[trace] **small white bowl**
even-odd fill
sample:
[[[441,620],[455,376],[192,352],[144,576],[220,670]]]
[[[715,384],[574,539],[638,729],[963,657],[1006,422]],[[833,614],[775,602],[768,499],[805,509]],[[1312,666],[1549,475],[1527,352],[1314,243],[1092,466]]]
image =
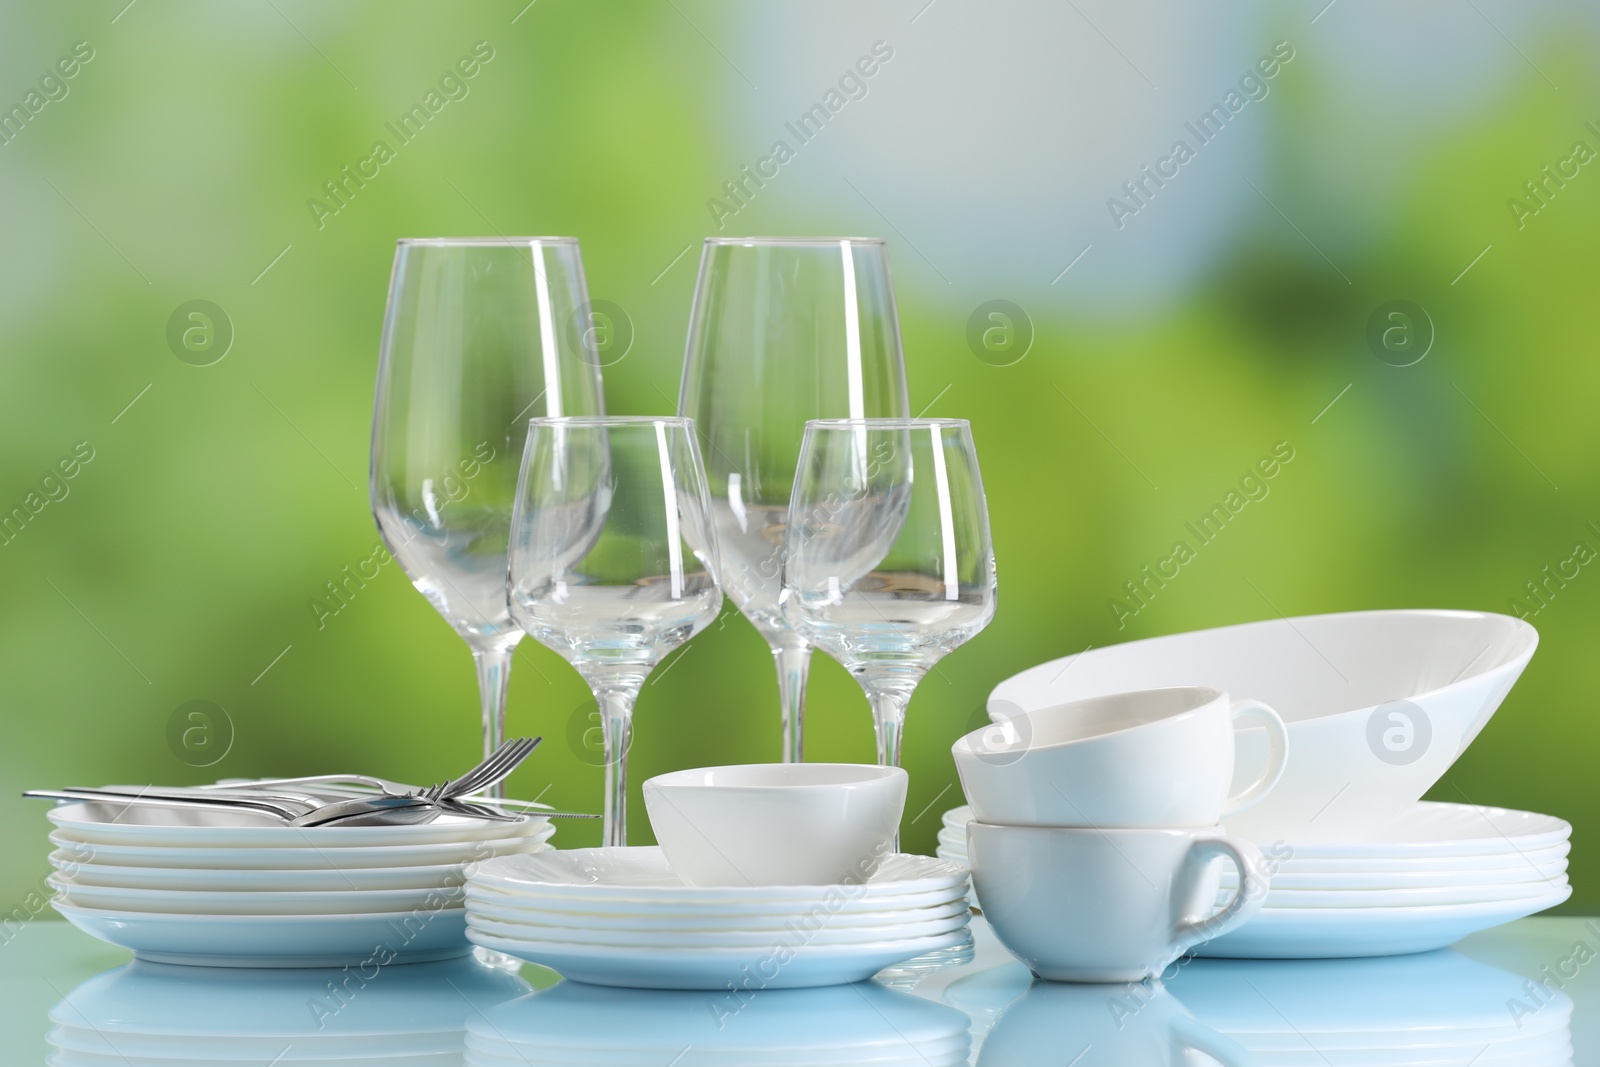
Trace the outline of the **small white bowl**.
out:
[[[656,837],[674,873],[689,886],[834,885],[864,883],[891,852],[905,804],[908,777],[901,768],[851,764],[803,763],[739,765],[679,771],[646,780],[642,793]]]

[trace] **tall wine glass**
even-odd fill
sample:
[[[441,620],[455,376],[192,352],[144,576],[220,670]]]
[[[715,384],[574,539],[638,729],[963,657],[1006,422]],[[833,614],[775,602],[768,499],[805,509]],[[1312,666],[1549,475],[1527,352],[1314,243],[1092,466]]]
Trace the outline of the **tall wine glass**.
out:
[[[709,238],[703,249],[689,329],[678,414],[693,418],[701,436],[722,560],[721,577],[727,592],[772,648],[778,673],[785,762],[800,762],[803,754],[803,708],[811,647],[779,611],[781,555],[790,498],[806,420],[827,417],[905,417],[909,411],[900,335],[885,246],[882,240],[825,238]]]
[[[590,685],[601,711],[605,760],[605,845],[625,845],[626,764],[634,703],[648,675],[665,656],[713,621],[723,603],[716,570],[716,534],[710,519],[704,471],[691,421],[681,417],[593,417],[532,419],[512,518],[508,598],[511,615],[526,633],[567,659]]]
[[[808,422],[790,507],[782,597],[784,615],[799,633],[840,662],[863,685],[874,714],[879,764],[899,765],[906,706],[916,686],[939,659],[983,629],[993,617],[996,601],[996,578],[986,503],[969,423],[955,419],[851,419]]]
[[[384,542],[417,588],[469,645],[477,667],[486,754],[504,737],[504,707],[511,657],[522,632],[509,618],[505,595],[508,530],[529,415],[600,414],[604,410],[598,359],[587,326],[588,299],[578,244],[574,238],[407,239],[398,241],[385,316],[376,393],[370,480],[371,503]]]

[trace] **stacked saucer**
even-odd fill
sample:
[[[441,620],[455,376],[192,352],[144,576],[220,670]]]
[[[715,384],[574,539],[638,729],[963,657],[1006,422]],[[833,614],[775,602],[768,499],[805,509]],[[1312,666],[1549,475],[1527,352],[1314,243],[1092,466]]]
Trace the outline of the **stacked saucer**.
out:
[[[1348,843],[1262,845],[1272,881],[1261,911],[1243,926],[1197,949],[1206,957],[1311,958],[1402,954],[1444,947],[1468,934],[1542,911],[1566,900],[1572,892],[1566,875],[1571,824],[1552,816],[1506,809],[1424,801],[1416,804],[1372,840]]]
[[[461,887],[467,866],[496,856],[541,850],[554,828],[545,818],[506,824],[450,815],[418,825],[294,827],[249,812],[128,806],[113,803],[67,804],[51,810],[55,908],[91,936],[132,949],[142,960],[222,966],[338,966],[376,959],[381,963],[449,958],[468,952]]]
[[[466,893],[468,936],[474,943],[549,967],[571,979],[601,985],[664,989],[754,990],[829,985],[862,980],[895,963],[965,943],[969,918],[966,868],[921,856],[892,854],[865,881],[839,885],[690,887],[673,873],[659,847],[576,850],[507,857],[477,865],[469,875]]]

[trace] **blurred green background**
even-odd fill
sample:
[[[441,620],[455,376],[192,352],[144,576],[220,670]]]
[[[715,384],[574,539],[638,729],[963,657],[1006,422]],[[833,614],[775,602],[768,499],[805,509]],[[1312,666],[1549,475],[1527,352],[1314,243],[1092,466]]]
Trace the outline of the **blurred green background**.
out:
[[[971,419],[987,482],[1002,590],[997,620],[924,683],[909,711],[907,847],[932,852],[939,813],[959,801],[949,743],[978,724],[988,690],[1018,669],[1092,645],[1271,616],[1380,607],[1536,608],[1541,650],[1494,720],[1431,796],[1552,812],[1575,823],[1571,912],[1600,907],[1593,699],[1600,579],[1584,567],[1540,603],[1524,587],[1600,540],[1595,302],[1600,172],[1574,145],[1600,150],[1595,11],[1576,5],[1236,5],[1227,9],[943,0],[871,5],[667,3],[175,3],[113,2],[0,10],[0,108],[23,107],[0,146],[0,510],[29,512],[0,543],[0,848],[0,904],[21,900],[47,873],[44,807],[16,798],[23,787],[357,769],[428,782],[470,764],[479,745],[474,680],[466,647],[392,566],[320,625],[310,603],[378,543],[365,489],[374,372],[393,245],[401,235],[572,234],[581,238],[592,296],[624,309],[634,341],[604,375],[612,412],[673,410],[700,238],[710,233],[870,233],[890,240],[914,410]],[[732,609],[658,671],[639,702],[632,759],[634,834],[648,835],[636,782],[681,767],[777,758],[777,691],[764,642]],[[513,794],[598,811],[601,773],[585,744],[587,690],[557,656],[524,641],[511,680],[510,726],[548,741],[512,782]],[[1234,524],[1137,616],[1119,620],[1109,601],[1280,440],[1296,457]],[[475,46],[493,58],[335,214],[308,206],[336,178]],[[866,700],[842,669],[818,656],[808,701],[810,759],[872,760]],[[879,41],[893,54],[745,204],[722,192]],[[1166,183],[1131,201],[1122,183],[1139,180],[1281,40],[1292,55]],[[196,367],[168,345],[168,318],[193,299],[220,306],[233,334],[224,358]],[[223,708],[233,737],[220,762],[197,769],[168,740],[174,712],[192,700]],[[1368,343],[1373,314],[1398,299],[1424,310],[1389,349]],[[968,340],[973,312],[994,299],[1016,305],[988,348]],[[567,824],[558,843],[593,844],[596,827]]]

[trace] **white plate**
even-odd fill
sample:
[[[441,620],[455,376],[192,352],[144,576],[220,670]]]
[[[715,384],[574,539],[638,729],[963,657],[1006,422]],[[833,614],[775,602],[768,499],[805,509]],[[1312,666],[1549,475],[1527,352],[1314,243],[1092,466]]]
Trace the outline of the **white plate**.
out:
[[[532,902],[506,894],[489,894],[469,885],[467,893],[468,908],[475,913],[503,921],[549,924],[558,923],[567,927],[601,927],[612,930],[634,930],[645,932],[782,929],[811,911],[779,906],[769,912],[724,912],[716,910],[669,912],[643,907],[627,911],[596,913]],[[964,893],[932,905],[864,911],[843,909],[833,913],[819,912],[828,929],[878,927],[887,923],[940,920],[970,912]]]
[[[307,870],[329,870],[464,863],[536,850],[553,832],[553,828],[530,837],[520,836],[469,842],[399,846],[370,846],[330,849],[319,847],[295,848],[247,848],[161,847],[83,843],[72,838],[62,829],[48,835],[51,843],[71,854],[71,860],[78,863],[107,863],[112,865],[186,869]]]
[[[1565,901],[1572,892],[1568,886],[1536,898],[1497,902],[1424,907],[1263,909],[1241,927],[1213,941],[1200,945],[1194,953],[1202,957],[1278,959],[1314,959],[1393,955],[1426,951],[1449,946],[1467,935],[1540,912]]]
[[[111,1032],[64,1024],[53,1027],[46,1035],[49,1045],[78,1055],[125,1056],[128,1063],[160,1062],[170,1067],[202,1060],[212,1063],[242,1060],[258,1062],[251,1067],[262,1067],[281,1055],[280,1067],[303,1064],[306,1059],[334,1060],[342,1064],[356,1064],[371,1061],[387,1064],[392,1062],[386,1057],[455,1055],[458,1067],[465,1034],[460,1029],[390,1035],[332,1036],[317,1034],[292,1038],[268,1037],[201,1036],[178,1033],[157,1035]],[[110,1059],[108,1063],[122,1065],[124,1060]],[[463,1003],[463,1014],[473,1010]]]
[[[818,907],[836,915],[867,915],[880,912],[899,912],[917,907],[942,907],[966,894],[965,883],[920,893],[888,894],[862,894],[859,888],[832,896],[823,893],[808,899],[763,899],[759,901],[716,902],[696,901],[654,901],[647,896],[614,897],[586,894],[576,898],[569,892],[506,888],[473,876],[467,883],[467,896],[504,907],[536,907],[543,912],[569,912],[575,923],[620,915],[654,915],[671,920],[718,915],[732,922],[739,915],[791,915]]]
[[[782,963],[770,948],[744,949],[661,950],[564,945],[498,937],[470,928],[467,935],[472,942],[548,967],[573,980],[590,984],[636,988],[727,990],[731,984],[750,981],[763,990],[842,984],[865,980],[886,967],[929,952],[958,945],[966,939],[966,930],[919,939],[854,945],[792,947],[790,959]]]
[[[501,937],[535,940],[554,944],[696,950],[703,948],[762,948],[799,939],[814,946],[884,942],[940,935],[967,927],[971,912],[964,912],[942,919],[859,927],[832,927],[825,922],[813,930],[804,927],[744,930],[736,929],[650,932],[634,929],[612,929],[598,925],[575,926],[507,920],[490,917],[470,906],[467,910],[468,927]]]
[[[402,825],[307,827],[287,826],[267,816],[229,810],[135,806],[96,802],[59,805],[47,812],[47,817],[76,840],[101,844],[121,844],[160,847],[300,847],[336,848],[457,843],[530,834],[548,820],[534,817],[523,823],[510,824],[447,814],[430,823]]]
[[[445,959],[465,954],[470,948],[464,937],[465,913],[460,907],[440,911],[308,916],[192,916],[85,908],[53,901],[51,905],[73,924],[98,939],[133,950],[138,958],[159,962],[226,967],[337,967],[359,965],[393,952],[392,962],[416,962]]]
[[[347,1058],[284,1057],[276,1062],[283,1067],[458,1067],[462,1064],[461,1051],[448,1053]],[[229,1067],[228,1061],[208,1058],[204,1061],[190,1057],[176,1060],[163,1056],[149,1058],[115,1053],[105,1055],[58,1048],[49,1059],[50,1067],[174,1067],[205,1062],[208,1066]],[[238,1067],[259,1067],[273,1062],[270,1055],[262,1059],[248,1058],[241,1061]]]
[[[407,912],[417,909],[435,910],[449,906],[461,906],[465,892],[459,887],[452,888],[321,891],[195,891],[80,885],[60,874],[48,877],[47,883],[64,895],[65,902],[87,908],[186,915],[327,915],[369,913]]]
[[[500,858],[477,865],[469,882],[518,894],[534,892],[543,897],[575,901],[626,900],[650,902],[659,907],[697,908],[755,905],[766,911],[776,901],[804,903],[841,900],[871,900],[925,893],[938,894],[966,884],[967,869],[921,855],[890,854],[866,882],[851,886],[688,887],[672,872],[658,846],[603,849],[591,848]]]
[[[1505,885],[1477,885],[1365,890],[1358,889],[1310,890],[1280,889],[1274,884],[1266,896],[1263,907],[1288,909],[1309,908],[1398,908],[1497,902],[1538,899],[1569,887],[1566,876],[1562,875],[1545,881]],[[1218,894],[1218,904],[1225,904],[1232,896],[1232,890],[1225,889]]]
[[[72,880],[78,884],[129,888],[264,891],[287,890],[309,891],[324,890],[424,889],[462,884],[465,876],[462,866],[453,864],[379,868],[352,868],[337,870],[244,870],[119,866],[78,861],[68,850],[58,849],[49,858],[58,869],[68,869]]]
[[[1367,841],[1339,843],[1290,843],[1293,860],[1336,858],[1416,858],[1426,856],[1516,856],[1562,844],[1570,838],[1572,828],[1569,822],[1549,815],[1502,808],[1441,802],[1419,801]]]
[[[1272,888],[1279,889],[1398,889],[1430,886],[1503,885],[1538,882],[1567,874],[1567,860],[1563,857],[1552,862],[1504,867],[1453,870],[1432,868],[1382,869],[1371,870],[1353,866],[1337,871],[1305,871],[1284,864],[1271,873]],[[1223,884],[1230,885],[1237,879],[1230,867],[1223,872]]]
[[[1501,871],[1508,870],[1527,871],[1531,868],[1545,868],[1559,864],[1563,866],[1570,851],[1570,842],[1563,842],[1558,845],[1521,852],[1507,851],[1496,855],[1452,856],[1415,855],[1411,856],[1340,858],[1298,858],[1293,856],[1278,859],[1278,869],[1286,873],[1413,872],[1421,871],[1456,872]]]

